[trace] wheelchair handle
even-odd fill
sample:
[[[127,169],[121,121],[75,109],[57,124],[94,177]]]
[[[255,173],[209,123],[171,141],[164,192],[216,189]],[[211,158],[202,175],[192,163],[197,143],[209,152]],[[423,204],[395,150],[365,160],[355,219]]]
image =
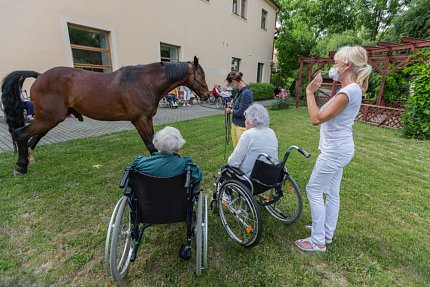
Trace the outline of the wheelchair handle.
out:
[[[278,164],[277,160],[269,155],[265,154],[266,153],[262,153],[257,156],[257,160],[261,158],[259,157],[265,157],[272,165],[276,165]]]
[[[131,168],[132,167],[127,167],[124,172],[124,174],[121,180],[119,187],[122,189],[125,187],[127,180],[128,179]]]
[[[304,150],[305,149],[298,148],[298,152],[299,152],[304,156],[307,158],[310,158],[311,154]]]
[[[186,179],[185,186],[183,186],[187,188],[190,187],[191,177],[191,168],[188,166],[186,169]]]

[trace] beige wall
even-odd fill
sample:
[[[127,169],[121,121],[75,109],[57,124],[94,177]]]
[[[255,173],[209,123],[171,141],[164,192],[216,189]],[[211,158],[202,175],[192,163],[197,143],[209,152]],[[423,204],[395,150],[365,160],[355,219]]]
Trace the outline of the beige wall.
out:
[[[210,87],[215,83],[223,84],[226,74],[230,71],[231,57],[241,58],[241,68],[246,82],[256,82],[257,62],[264,63],[263,82],[270,82],[270,66],[272,55],[276,8],[271,1],[263,0],[248,1],[247,21],[231,12],[231,0],[212,0],[208,2],[204,0],[144,0],[134,1],[94,0],[90,1],[78,0],[18,0],[10,1],[0,0],[2,8],[0,12],[0,38],[2,42],[0,46],[0,78],[15,70],[32,70],[43,72],[54,66],[73,66],[67,27],[68,22],[110,31],[113,63],[114,70],[127,65],[143,64],[160,61],[160,42],[180,46],[180,60],[185,61],[191,60],[197,54],[206,73],[207,81]],[[267,30],[260,28],[261,9],[268,11]]]

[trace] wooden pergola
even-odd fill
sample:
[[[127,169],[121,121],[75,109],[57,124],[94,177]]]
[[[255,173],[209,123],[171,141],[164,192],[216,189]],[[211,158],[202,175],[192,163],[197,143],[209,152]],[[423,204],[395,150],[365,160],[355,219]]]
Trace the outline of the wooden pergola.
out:
[[[419,48],[430,47],[430,40],[419,39],[408,37],[401,37],[401,44],[381,41],[377,42],[377,46],[363,46],[368,53],[368,61],[375,71],[381,74],[381,82],[377,101],[375,107],[385,107],[385,103],[383,97],[383,92],[386,79],[389,74],[396,71],[409,64],[409,56],[418,51]],[[310,58],[308,57],[299,56],[300,67],[296,98],[296,107],[299,107],[302,88],[302,79],[305,73],[308,73],[308,83],[313,78],[318,71],[328,64],[334,64],[334,58],[335,51],[331,51],[327,58],[316,56]],[[334,96],[336,92],[338,83],[333,81],[331,92],[331,96]],[[399,127],[400,121],[399,119],[397,125],[393,127]],[[387,118],[383,121],[386,122]]]

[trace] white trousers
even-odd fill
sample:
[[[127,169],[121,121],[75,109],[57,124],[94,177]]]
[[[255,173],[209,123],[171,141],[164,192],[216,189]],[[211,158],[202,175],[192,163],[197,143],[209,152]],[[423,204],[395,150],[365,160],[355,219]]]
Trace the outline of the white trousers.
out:
[[[346,154],[320,154],[318,157],[311,176],[306,188],[307,196],[309,201],[312,220],[312,229],[311,238],[313,243],[320,244],[325,244],[325,238],[332,239],[336,228],[340,206],[340,186],[344,167],[349,163],[353,156],[353,152]],[[326,196],[324,203],[324,192]]]

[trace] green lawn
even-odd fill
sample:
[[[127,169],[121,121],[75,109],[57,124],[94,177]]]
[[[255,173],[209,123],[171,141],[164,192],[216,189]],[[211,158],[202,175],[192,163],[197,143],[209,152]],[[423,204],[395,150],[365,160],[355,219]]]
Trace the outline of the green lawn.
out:
[[[340,217],[334,243],[325,254],[304,254],[293,247],[293,241],[307,236],[304,225],[310,223],[309,206],[304,191],[317,155],[319,129],[311,126],[306,109],[292,109],[271,113],[272,126],[279,139],[281,156],[289,145],[298,145],[313,154],[308,160],[297,153],[292,154],[287,167],[300,186],[305,199],[304,212],[300,220],[289,226],[281,224],[263,210],[264,231],[260,245],[250,250],[245,250],[230,240],[217,216],[209,213],[209,269],[199,278],[194,276],[195,260],[183,261],[176,254],[185,237],[185,224],[151,227],[135,262],[130,268],[126,284],[132,286],[389,286],[428,286],[430,282],[430,177],[430,141],[416,141],[402,138],[399,132],[358,123],[354,126],[356,156],[345,170],[342,184]],[[107,225],[116,202],[122,194],[118,186],[124,169],[139,154],[146,151],[136,132],[130,131],[100,137],[38,147],[35,153],[37,163],[30,166],[28,174],[18,177],[11,176],[17,157],[11,152],[0,154],[0,286],[71,286],[110,286],[116,284],[104,271],[104,243]],[[224,162],[223,116],[214,116],[175,124],[187,141],[182,154],[191,156],[204,170],[203,189],[209,195],[213,190],[213,176]]]

